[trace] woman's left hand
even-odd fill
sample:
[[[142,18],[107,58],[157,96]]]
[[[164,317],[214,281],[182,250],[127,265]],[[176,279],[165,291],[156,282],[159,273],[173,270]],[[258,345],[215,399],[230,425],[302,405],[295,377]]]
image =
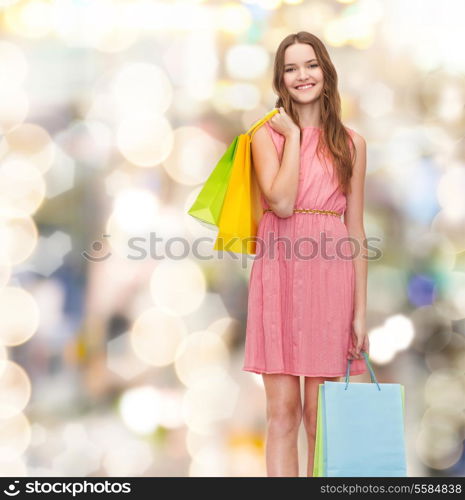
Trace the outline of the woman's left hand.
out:
[[[366,327],[365,320],[360,318],[355,318],[352,323],[351,346],[350,346],[347,358],[350,359],[362,359],[361,351],[365,351],[368,355],[369,351],[369,340]]]

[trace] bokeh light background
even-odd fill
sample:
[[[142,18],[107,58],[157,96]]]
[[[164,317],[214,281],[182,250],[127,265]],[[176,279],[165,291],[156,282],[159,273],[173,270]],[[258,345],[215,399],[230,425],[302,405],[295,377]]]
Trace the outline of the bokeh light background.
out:
[[[366,234],[382,252],[369,266],[368,319],[372,358],[379,381],[406,385],[406,429],[409,476],[462,476],[465,471],[465,141],[465,59],[464,2],[459,0],[249,1],[0,0],[0,470],[2,475],[145,476],[264,476],[265,400],[261,376],[242,371],[248,278],[252,262],[212,251],[215,233],[186,214],[201,186],[233,137],[275,106],[271,82],[274,52],[285,35],[302,30],[313,32],[325,42],[339,73],[344,121],[367,139]],[[306,446],[303,428],[299,438],[301,472],[304,476]],[[352,381],[369,382],[363,374]]]

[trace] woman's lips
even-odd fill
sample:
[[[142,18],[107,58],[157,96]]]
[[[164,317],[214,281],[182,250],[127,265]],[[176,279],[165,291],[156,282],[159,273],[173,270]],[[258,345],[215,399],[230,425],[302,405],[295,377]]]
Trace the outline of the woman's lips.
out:
[[[311,86],[304,86],[304,88],[300,88],[296,87],[296,90],[300,91],[304,91],[312,89],[316,84],[308,84]]]

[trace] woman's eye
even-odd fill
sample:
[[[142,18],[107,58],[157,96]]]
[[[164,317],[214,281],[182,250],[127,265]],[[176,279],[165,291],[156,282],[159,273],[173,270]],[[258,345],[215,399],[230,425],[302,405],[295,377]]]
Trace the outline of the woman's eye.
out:
[[[313,65],[308,65],[312,68],[318,67],[318,64],[311,64]],[[291,71],[295,68],[289,68],[285,70],[287,72]]]

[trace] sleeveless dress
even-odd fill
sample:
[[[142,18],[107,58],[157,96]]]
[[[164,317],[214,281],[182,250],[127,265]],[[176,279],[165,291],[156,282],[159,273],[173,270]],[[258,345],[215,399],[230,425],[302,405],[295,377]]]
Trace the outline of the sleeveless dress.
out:
[[[330,377],[345,376],[348,362],[347,355],[351,340],[351,324],[353,317],[354,293],[354,268],[351,256],[353,250],[346,227],[340,216],[318,213],[300,212],[283,219],[271,212],[264,212],[257,227],[257,249],[250,273],[248,292],[248,309],[243,370],[258,373],[278,373],[296,375]],[[322,129],[315,127],[305,127],[301,129],[300,173],[295,209],[315,209],[345,213],[346,198],[337,185],[336,174],[330,159],[322,163],[316,153],[317,142]],[[281,162],[285,138],[265,122],[264,126],[270,134]],[[367,371],[364,359],[352,360],[350,374],[357,375]],[[263,209],[269,208],[261,192],[259,193]],[[352,136],[353,129],[346,128]]]

